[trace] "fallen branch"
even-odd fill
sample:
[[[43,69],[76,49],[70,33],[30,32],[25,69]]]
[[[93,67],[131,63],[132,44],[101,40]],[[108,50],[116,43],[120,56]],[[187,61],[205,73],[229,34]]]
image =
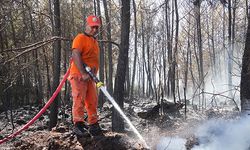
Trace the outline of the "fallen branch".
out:
[[[228,96],[224,95],[221,93],[213,93],[207,92],[203,92],[204,94],[208,94],[212,95],[212,97],[220,96],[228,99],[232,100],[235,105],[235,106],[239,111],[239,109],[238,105],[234,99],[235,98],[232,98]],[[231,90],[233,90],[232,88]],[[229,91],[230,91],[230,90],[229,89]],[[225,92],[224,91],[224,93],[225,93]]]

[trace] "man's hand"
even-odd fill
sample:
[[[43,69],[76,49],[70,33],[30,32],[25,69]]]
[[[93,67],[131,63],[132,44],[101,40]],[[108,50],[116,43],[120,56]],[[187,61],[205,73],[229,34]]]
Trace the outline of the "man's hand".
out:
[[[91,79],[89,74],[86,73],[82,75],[83,82],[84,81],[89,81]]]

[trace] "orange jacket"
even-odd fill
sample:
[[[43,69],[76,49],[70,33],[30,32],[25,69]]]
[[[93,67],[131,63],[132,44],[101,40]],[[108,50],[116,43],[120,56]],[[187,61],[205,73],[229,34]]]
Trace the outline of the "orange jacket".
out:
[[[90,36],[88,36],[84,34],[78,34],[73,41],[72,46],[72,50],[75,49],[77,49],[81,51],[81,57],[83,62],[93,69],[95,69],[95,72],[96,74],[99,68],[99,46],[97,40]],[[70,70],[70,73],[71,75],[76,74],[80,74],[80,73],[77,67],[74,62],[72,62]]]

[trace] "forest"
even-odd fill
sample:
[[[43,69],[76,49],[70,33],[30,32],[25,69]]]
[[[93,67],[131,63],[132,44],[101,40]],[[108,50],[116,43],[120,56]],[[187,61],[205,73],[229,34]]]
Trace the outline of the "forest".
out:
[[[54,149],[171,149],[175,150],[184,149],[202,150],[209,149],[237,149],[248,150],[250,145],[242,141],[250,141],[249,133],[250,97],[250,0],[113,0],[109,1],[105,0],[0,0],[0,129],[0,149]],[[86,18],[90,15],[95,15],[101,18],[101,25],[96,36],[100,50],[98,79],[103,82],[107,91],[139,132],[137,135],[125,118],[119,112],[104,92],[98,89],[98,110],[100,123],[107,131],[105,137],[92,139],[86,142],[75,138],[71,136],[72,120],[72,99],[70,83],[66,80],[55,99],[41,115],[35,123],[29,122],[49,101],[64,78],[70,66],[72,55],[72,41],[79,33],[83,33],[86,25]],[[31,123],[30,128],[19,133],[13,137],[8,136],[19,130],[27,123]],[[1,140],[8,137],[8,141],[2,144]],[[235,141],[228,145],[226,140]]]

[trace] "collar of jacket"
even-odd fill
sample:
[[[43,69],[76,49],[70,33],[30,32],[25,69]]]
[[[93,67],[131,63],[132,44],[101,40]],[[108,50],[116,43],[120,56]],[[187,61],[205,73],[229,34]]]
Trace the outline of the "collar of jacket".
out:
[[[88,34],[85,32],[84,31],[84,35],[89,36],[87,37],[91,37],[95,39],[97,38],[94,36],[92,36]]]

